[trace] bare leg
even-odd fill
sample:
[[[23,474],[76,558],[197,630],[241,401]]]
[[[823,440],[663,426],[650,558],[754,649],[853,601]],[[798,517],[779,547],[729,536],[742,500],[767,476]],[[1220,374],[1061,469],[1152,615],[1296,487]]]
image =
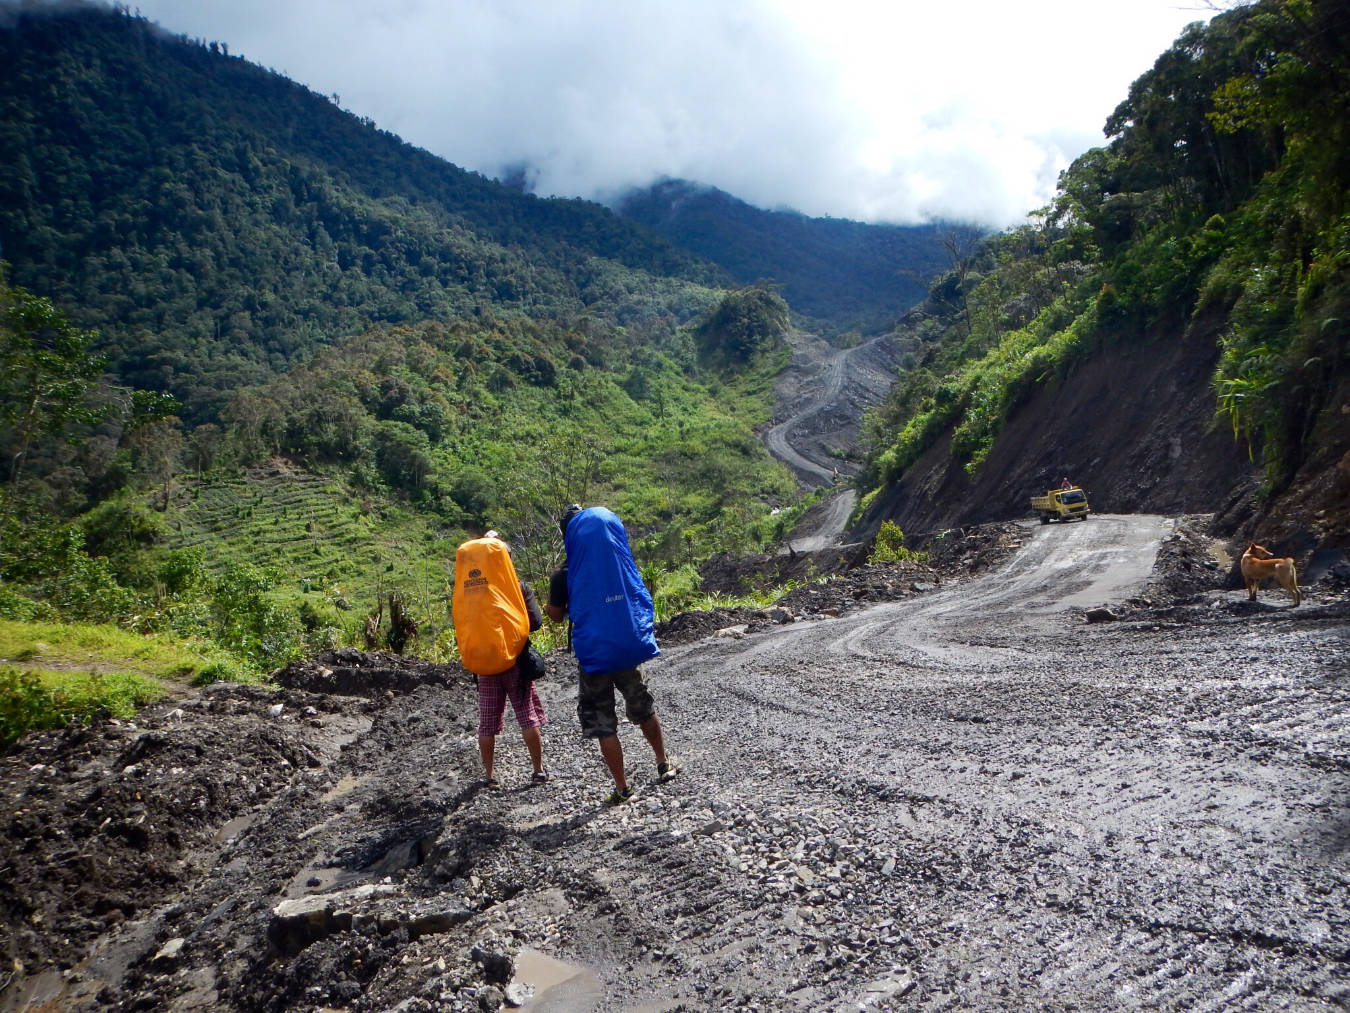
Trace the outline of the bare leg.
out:
[[[598,739],[601,755],[613,778],[617,788],[621,791],[626,791],[628,786],[626,780],[622,748],[619,738],[615,735],[602,737]]]
[[[529,755],[535,772],[540,773],[544,771],[542,756],[543,745],[541,732],[538,727],[522,729],[522,737]]]
[[[480,753],[483,765],[485,779],[491,780],[494,775],[495,736],[479,736]]]
[[[639,726],[646,739],[653,750],[657,764],[667,761],[662,727],[658,716],[654,715]]]

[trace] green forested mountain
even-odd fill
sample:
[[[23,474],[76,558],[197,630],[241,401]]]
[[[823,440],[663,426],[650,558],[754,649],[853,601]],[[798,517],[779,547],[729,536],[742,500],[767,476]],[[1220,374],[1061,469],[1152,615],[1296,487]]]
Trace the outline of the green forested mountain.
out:
[[[1208,399],[1221,420],[1264,466],[1267,493],[1277,495],[1303,474],[1327,509],[1315,521],[1350,531],[1350,519],[1335,481],[1310,478],[1330,474],[1350,444],[1345,412],[1350,359],[1350,7],[1339,0],[1260,0],[1190,27],[1135,85],[1105,125],[1108,143],[1081,156],[1061,177],[1057,198],[1029,225],[992,239],[932,287],[927,305],[910,323],[931,342],[924,360],[898,384],[874,422],[868,482],[875,494],[898,483],[921,456],[942,445],[975,476],[997,452],[1005,424],[1040,391],[1074,383],[1079,370],[1104,353],[1161,357],[1177,344],[1195,345],[1194,361],[1214,363]],[[1084,417],[1076,428],[1081,460],[1117,461],[1126,448],[1093,445],[1093,419]],[[1159,390],[1117,390],[1113,398],[1156,399]]]
[[[213,673],[274,665],[308,646],[361,638],[366,613],[416,615],[423,649],[453,651],[445,630],[449,565],[458,539],[492,525],[509,535],[525,579],[540,580],[558,553],[557,510],[570,501],[605,502],[620,510],[657,593],[693,593],[695,562],[718,551],[771,544],[791,517],[796,484],[753,434],[771,415],[773,379],[786,361],[787,304],[770,287],[735,288],[731,275],[595,203],[528,197],[409,146],[302,87],[209,45],[170,36],[121,8],[0,3],[0,302],[0,621],[113,622],[142,632],[209,640]]]
[[[684,320],[713,300],[705,286],[729,283],[727,275],[593,203],[525,196],[414,148],[295,83],[227,54],[224,48],[173,38],[140,18],[92,5],[5,6],[0,28],[0,217],[0,255],[11,263],[15,282],[56,300],[79,325],[97,327],[112,364],[128,382],[177,394],[193,419],[213,418],[226,391],[244,381],[262,381],[336,338],[381,323],[466,317],[488,310],[557,319],[592,314],[617,324]]]
[[[870,225],[841,219],[818,219],[790,212],[760,210],[721,191],[680,180],[668,180],[627,195],[617,206],[622,214],[652,227],[676,244],[724,267],[739,283],[748,285],[764,280],[779,284],[790,307],[825,333],[874,332],[888,327],[923,298],[927,282],[951,264],[942,240],[947,228],[941,225],[905,226]]]

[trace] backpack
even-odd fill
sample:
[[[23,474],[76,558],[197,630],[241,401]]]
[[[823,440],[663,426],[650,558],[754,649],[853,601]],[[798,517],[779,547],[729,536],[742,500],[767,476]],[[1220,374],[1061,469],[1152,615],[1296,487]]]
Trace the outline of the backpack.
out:
[[[635,667],[660,653],[654,634],[655,615],[652,599],[637,570],[622,522],[614,513],[603,507],[593,507],[576,514],[567,525],[564,538],[567,557],[568,610],[572,623],[572,646],[581,669],[591,674],[605,674]]]
[[[459,546],[456,554],[452,617],[463,666],[476,675],[495,675],[509,670],[525,648],[529,634],[529,617],[516,572],[507,545],[498,539],[486,537],[467,541]]]

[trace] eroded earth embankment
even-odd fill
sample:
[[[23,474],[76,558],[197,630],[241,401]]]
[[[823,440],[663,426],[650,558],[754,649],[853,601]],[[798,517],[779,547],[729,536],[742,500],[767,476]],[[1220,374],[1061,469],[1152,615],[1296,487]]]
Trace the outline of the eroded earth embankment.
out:
[[[32,737],[3,760],[5,1006],[60,1009],[481,1010],[534,996],[532,1008],[582,1010],[1330,1009],[1350,1004],[1350,676],[1345,663],[1350,613],[1343,591],[1318,587],[1298,610],[1272,590],[1250,604],[1241,590],[1195,590],[1219,582],[1224,568],[1196,556],[1172,521],[1154,517],[1093,517],[1089,522],[1015,531],[1009,563],[964,582],[945,572],[867,567],[865,580],[802,588],[778,611],[729,617],[721,634],[682,642],[672,626],[664,656],[647,668],[673,748],[687,766],[673,783],[653,785],[650,755],[631,726],[621,732],[640,796],[617,810],[600,805],[606,782],[594,748],[577,737],[570,660],[555,655],[543,683],[552,784],[528,788],[522,748],[510,729],[498,747],[504,791],[478,786],[473,685],[453,670],[351,652],[293,668],[283,690],[217,686],[127,724]],[[1116,621],[1087,622],[1085,609],[1106,604]],[[1176,571],[1150,577],[1155,556]]]

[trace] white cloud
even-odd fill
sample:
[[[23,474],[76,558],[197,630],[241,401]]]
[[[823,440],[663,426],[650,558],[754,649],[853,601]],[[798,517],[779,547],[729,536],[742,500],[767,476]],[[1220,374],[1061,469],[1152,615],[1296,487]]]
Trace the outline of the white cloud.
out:
[[[541,193],[602,198],[618,189],[673,175],[712,184],[759,205],[875,221],[911,222],[940,215],[1008,225],[1050,198],[1059,169],[1100,138],[1101,125],[1129,87],[1188,23],[1212,13],[1162,0],[1035,0],[938,4],[908,0],[515,0],[384,0],[374,5],[345,0],[140,0],[139,10],[171,31],[226,42],[233,51],[324,93],[338,93],[345,107],[461,166],[494,175],[511,166],[529,165]]]

